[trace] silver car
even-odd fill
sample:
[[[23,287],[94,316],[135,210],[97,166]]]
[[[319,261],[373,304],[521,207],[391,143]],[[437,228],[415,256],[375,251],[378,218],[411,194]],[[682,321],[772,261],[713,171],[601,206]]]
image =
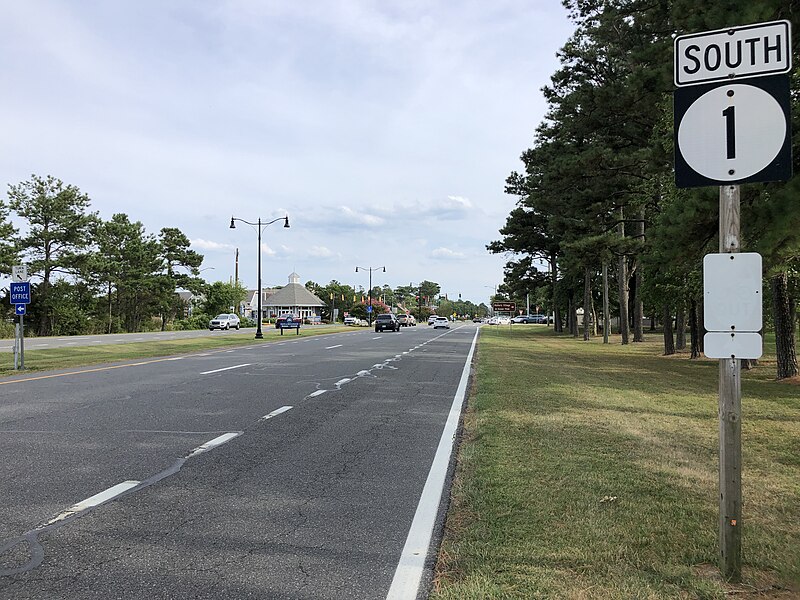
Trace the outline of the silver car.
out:
[[[240,320],[238,316],[234,314],[220,314],[209,321],[209,330],[212,331],[216,329],[224,330],[228,330],[232,328],[238,330],[240,327]]]

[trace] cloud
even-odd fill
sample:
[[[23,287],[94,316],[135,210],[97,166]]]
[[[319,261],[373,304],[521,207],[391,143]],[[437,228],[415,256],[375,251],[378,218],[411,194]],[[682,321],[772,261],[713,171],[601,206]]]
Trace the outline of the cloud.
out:
[[[457,252],[445,247],[440,247],[433,250],[430,254],[431,258],[442,260],[459,260],[465,258],[464,254],[460,252]]]
[[[195,249],[215,251],[223,251],[235,250],[235,246],[229,244],[216,242],[199,238],[198,239],[190,240],[190,245]]]
[[[309,256],[315,258],[330,258],[335,255],[330,249],[324,246],[320,246],[314,245],[309,248],[308,253]]]

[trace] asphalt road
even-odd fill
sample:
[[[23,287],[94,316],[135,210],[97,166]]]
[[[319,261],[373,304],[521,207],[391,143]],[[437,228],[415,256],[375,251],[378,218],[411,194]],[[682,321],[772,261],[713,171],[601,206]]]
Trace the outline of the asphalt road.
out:
[[[452,445],[454,417],[476,331],[471,324],[440,331],[422,326],[384,333],[362,330],[182,356],[0,379],[0,598],[75,599],[239,598],[300,599],[385,598],[399,589],[394,573],[428,548],[424,534],[415,553],[411,538],[427,517],[419,496],[434,498],[432,515],[440,503],[424,484],[443,456],[436,448]]]

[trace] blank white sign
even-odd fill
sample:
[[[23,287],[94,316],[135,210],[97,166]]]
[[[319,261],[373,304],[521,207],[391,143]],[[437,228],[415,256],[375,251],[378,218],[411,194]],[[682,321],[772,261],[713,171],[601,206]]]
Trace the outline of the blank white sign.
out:
[[[703,352],[707,358],[722,358],[755,359],[760,358],[762,354],[762,339],[760,334],[749,332],[738,333],[716,332],[710,332],[705,334],[704,339],[704,347]]]
[[[704,291],[704,326],[707,331],[728,332],[756,332],[762,329],[762,259],[759,253],[733,253],[731,254],[709,254],[704,257],[703,271]]]

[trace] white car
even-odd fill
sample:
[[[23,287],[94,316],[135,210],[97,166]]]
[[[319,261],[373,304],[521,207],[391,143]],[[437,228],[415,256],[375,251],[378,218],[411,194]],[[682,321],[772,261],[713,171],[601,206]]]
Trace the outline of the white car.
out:
[[[240,327],[240,320],[238,316],[234,314],[220,314],[209,321],[209,330],[212,331],[216,329],[225,330],[234,329],[238,330]]]
[[[360,319],[359,319],[355,317],[349,316],[344,318],[344,324],[347,325],[353,325],[357,326],[360,325]]]
[[[445,328],[450,329],[450,323],[446,317],[436,317],[432,324],[434,329],[439,328]]]
[[[508,316],[497,316],[496,319],[498,325],[504,325],[511,324],[511,318]]]

